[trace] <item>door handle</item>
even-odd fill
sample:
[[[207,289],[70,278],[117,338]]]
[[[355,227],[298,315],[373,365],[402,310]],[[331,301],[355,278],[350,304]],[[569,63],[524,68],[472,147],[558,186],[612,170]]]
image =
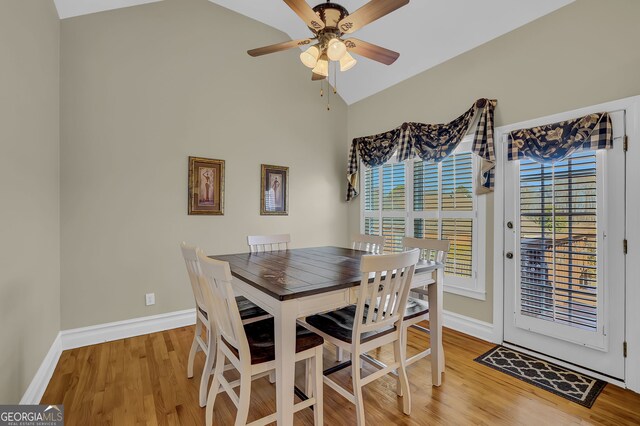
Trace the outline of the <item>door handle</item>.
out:
[[[507,252],[506,255],[507,259],[513,259],[513,253],[511,252]]]

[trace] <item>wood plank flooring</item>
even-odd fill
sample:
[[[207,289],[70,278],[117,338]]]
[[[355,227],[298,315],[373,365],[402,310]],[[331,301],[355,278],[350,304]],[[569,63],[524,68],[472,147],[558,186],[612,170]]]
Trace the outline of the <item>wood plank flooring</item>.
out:
[[[431,387],[429,358],[422,360],[410,367],[409,372],[413,402],[411,416],[403,415],[401,399],[395,396],[395,380],[386,376],[365,387],[367,425],[438,425],[442,424],[531,425],[597,424],[611,425],[640,424],[640,395],[608,384],[590,410],[550,393],[474,362],[474,358],[490,349],[494,345],[445,328],[444,343],[447,364],[442,387]],[[112,342],[64,351],[42,400],[44,404],[64,404],[66,425],[193,425],[204,424],[204,410],[198,406],[199,377],[204,361],[203,353],[197,355],[194,379],[186,378],[186,364],[194,327],[186,327]],[[325,385],[325,423],[329,425],[355,425],[355,414],[353,406]],[[253,382],[249,421],[275,411],[275,391],[266,377]],[[225,394],[219,394],[215,406],[215,424],[230,425],[234,421],[235,407]],[[313,415],[308,409],[296,414],[296,424],[313,425]],[[351,383],[348,369],[331,376],[344,383]],[[423,334],[410,332],[410,345],[417,349]],[[325,351],[325,366],[331,365],[334,351]],[[383,351],[379,356],[387,359],[391,354]]]

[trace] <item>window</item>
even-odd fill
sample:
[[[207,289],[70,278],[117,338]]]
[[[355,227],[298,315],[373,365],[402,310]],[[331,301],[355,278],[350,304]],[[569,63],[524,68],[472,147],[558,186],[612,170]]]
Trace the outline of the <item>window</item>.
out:
[[[362,202],[362,233],[386,236],[385,252],[397,252],[402,250],[402,237],[413,236],[417,238],[446,239],[451,243],[445,270],[445,291],[484,300],[485,296],[484,281],[484,228],[484,199],[474,195],[475,176],[477,176],[478,159],[471,152],[471,140],[467,137],[450,157],[439,163],[427,163],[418,159],[398,164],[394,158],[382,166],[375,168],[362,167],[364,194]]]

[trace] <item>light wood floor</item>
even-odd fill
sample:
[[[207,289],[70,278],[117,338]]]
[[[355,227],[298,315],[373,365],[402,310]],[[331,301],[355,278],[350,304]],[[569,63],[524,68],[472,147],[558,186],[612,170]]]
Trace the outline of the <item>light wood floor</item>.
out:
[[[446,329],[443,337],[447,364],[442,387],[431,387],[429,359],[423,359],[409,368],[413,401],[411,417],[402,414],[400,399],[395,396],[395,380],[386,376],[365,387],[365,401],[368,425],[397,425],[464,424],[517,425],[606,424],[613,425],[640,424],[640,395],[608,384],[591,409],[584,408],[555,395],[476,363],[472,359],[492,348],[492,344]],[[101,344],[64,351],[42,400],[46,404],[64,404],[66,425],[111,424],[115,425],[162,424],[204,424],[204,411],[198,407],[198,383],[204,357],[200,352],[197,358],[194,379],[186,379],[186,362],[192,338],[193,326]],[[353,406],[325,385],[325,423],[331,425],[352,425],[356,422]],[[254,382],[249,422],[276,409],[274,387],[264,378]],[[215,405],[215,424],[232,425],[236,409],[226,395],[220,393]],[[309,425],[313,423],[312,413],[307,409],[297,414],[295,423]],[[349,383],[350,379],[347,369],[331,376]],[[411,333],[410,342],[414,346],[423,335]],[[330,365],[331,352],[326,351],[325,362]],[[390,355],[382,352],[382,358]]]

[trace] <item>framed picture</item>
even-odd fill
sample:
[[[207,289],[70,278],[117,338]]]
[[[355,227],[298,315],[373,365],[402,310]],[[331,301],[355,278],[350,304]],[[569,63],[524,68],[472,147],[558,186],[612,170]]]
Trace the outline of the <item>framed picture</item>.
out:
[[[260,215],[288,215],[288,198],[289,194],[288,187],[288,177],[289,168],[280,166],[269,165],[261,164],[261,200]]]
[[[188,215],[224,215],[224,180],[225,164],[224,160],[211,159],[196,157],[189,157],[188,196]]]

